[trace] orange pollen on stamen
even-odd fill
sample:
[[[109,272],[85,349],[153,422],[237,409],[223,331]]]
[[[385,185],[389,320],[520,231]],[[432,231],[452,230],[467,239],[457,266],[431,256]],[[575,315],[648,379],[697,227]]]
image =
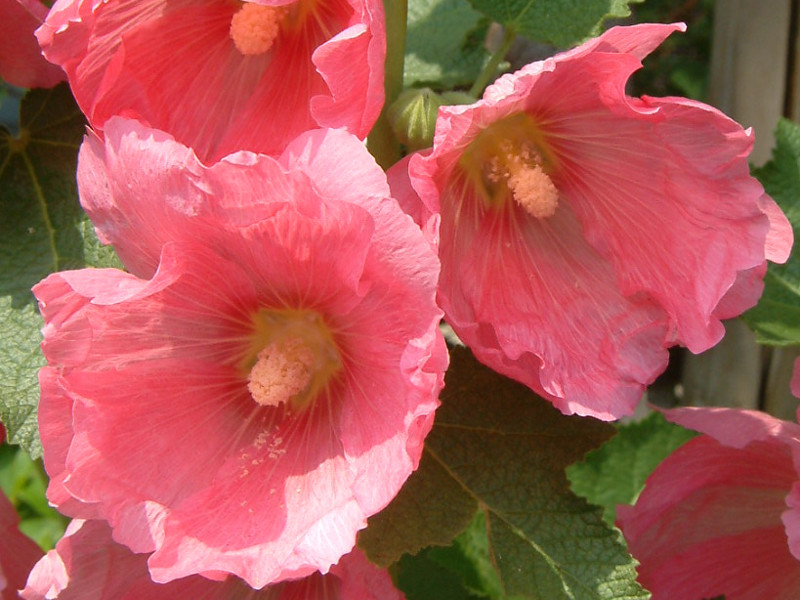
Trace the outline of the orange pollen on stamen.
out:
[[[240,365],[247,382],[247,388],[253,400],[259,405],[265,407],[275,407],[284,406],[293,412],[299,413],[313,406],[318,398],[329,393],[330,387],[343,368],[342,359],[334,336],[321,315],[312,310],[274,309],[262,309],[253,315],[253,327],[248,350],[242,355]]]
[[[529,214],[537,219],[548,218],[554,215],[558,206],[559,193],[555,185],[541,166],[538,154],[524,145],[516,146],[505,140],[499,144],[499,154],[492,157],[487,165],[486,174],[489,181],[495,184],[505,183],[515,202]]]
[[[314,372],[315,358],[313,350],[300,339],[289,339],[268,345],[259,352],[257,359],[248,376],[248,389],[255,402],[262,406],[278,406],[291,400],[305,391],[311,383]]]
[[[288,10],[286,6],[272,7],[246,2],[232,18],[229,33],[237,49],[246,56],[263,54],[269,50],[280,33],[281,24]]]

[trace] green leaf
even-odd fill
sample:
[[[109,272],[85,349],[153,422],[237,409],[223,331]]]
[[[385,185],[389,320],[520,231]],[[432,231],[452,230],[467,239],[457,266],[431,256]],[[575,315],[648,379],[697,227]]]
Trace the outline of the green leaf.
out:
[[[504,597],[500,580],[492,562],[485,516],[484,512],[478,512],[472,522],[465,531],[456,538],[451,546],[445,547],[432,547],[427,550],[427,556],[441,566],[458,575],[465,588],[472,593],[481,597],[496,598]]]
[[[761,182],[767,192],[780,206],[792,223],[795,241],[793,253],[784,265],[770,264],[765,278],[765,289],[759,304],[744,315],[745,322],[755,331],[759,343],[774,345],[789,345],[800,344],[800,253],[797,249],[800,238],[800,126],[788,120],[780,120],[775,133],[776,143],[771,160],[761,168],[754,170],[754,174]]]
[[[373,517],[358,542],[369,556],[393,556],[402,551],[413,553],[430,544],[444,545],[457,536],[474,517],[474,511],[459,530],[468,508],[474,507],[486,517],[489,553],[504,594],[518,598],[561,600],[648,598],[647,593],[635,582],[635,569],[618,532],[602,522],[601,509],[589,505],[570,491],[564,469],[614,434],[613,426],[588,418],[566,417],[525,387],[481,366],[466,349],[454,349],[442,401],[419,468],[388,509]],[[442,496],[430,495],[415,502],[407,496],[420,490],[446,490]]]
[[[408,7],[408,20],[404,69],[404,87],[427,86],[440,90],[469,86],[488,60],[489,54],[483,45],[488,23],[482,15],[471,8],[466,0],[410,0]]]
[[[653,413],[640,422],[620,426],[617,435],[602,447],[589,453],[584,460],[569,467],[567,473],[573,490],[594,504],[605,508],[604,518],[609,525],[614,525],[616,504],[633,504],[642,490],[646,479],[659,463],[675,450],[697,434],[667,421],[660,413]]]
[[[403,592],[408,600],[480,600],[480,596],[476,596],[467,589],[457,574],[450,570],[444,568],[436,561],[431,558],[429,550],[422,552],[415,556],[404,555],[396,566],[391,569],[397,586]]]
[[[29,288],[52,272],[87,265],[99,266],[114,262],[109,256],[110,251],[101,249],[78,204],[75,180],[77,151],[85,129],[85,122],[66,85],[49,90],[33,90],[24,97],[20,113],[20,133],[17,138],[0,126],[0,290],[0,332],[3,342],[0,352],[0,419],[6,427],[9,441],[21,445],[34,457],[40,454],[36,420],[38,396],[37,371],[45,363],[39,348],[42,321]]]
[[[622,18],[631,15],[629,4],[644,0],[469,0],[473,7],[486,15],[491,19],[513,29],[519,34],[536,41],[550,43],[562,49],[577,44],[588,37],[599,34],[603,21],[609,18]]]
[[[388,566],[398,560],[405,553],[414,554],[429,545],[449,545],[457,535],[466,528],[475,516],[479,506],[475,499],[464,492],[460,484],[448,474],[447,469],[428,453],[424,453],[418,469],[407,481],[400,492],[387,509],[370,519],[368,528],[359,534],[359,545],[373,562],[381,566]]]
[[[50,550],[62,536],[68,520],[48,505],[45,495],[47,480],[40,462],[32,460],[21,449],[2,444],[0,448],[0,488],[14,505],[20,517],[20,530],[33,539],[44,550]]]

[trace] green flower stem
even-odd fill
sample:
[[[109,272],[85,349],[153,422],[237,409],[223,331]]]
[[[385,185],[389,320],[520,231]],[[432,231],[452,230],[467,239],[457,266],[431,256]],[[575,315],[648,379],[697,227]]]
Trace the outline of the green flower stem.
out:
[[[399,160],[402,156],[400,143],[395,136],[391,128],[387,115],[387,109],[399,95],[403,86],[404,57],[407,22],[407,0],[384,0],[386,23],[387,53],[386,52],[384,87],[385,91],[385,100],[383,109],[367,140],[369,149],[377,161],[382,167],[387,168]]]
[[[506,55],[517,36],[516,29],[510,26],[504,26],[504,35],[502,40],[500,46],[487,63],[476,79],[469,93],[474,97],[479,98],[482,94],[485,88],[493,79],[500,62],[504,59]]]

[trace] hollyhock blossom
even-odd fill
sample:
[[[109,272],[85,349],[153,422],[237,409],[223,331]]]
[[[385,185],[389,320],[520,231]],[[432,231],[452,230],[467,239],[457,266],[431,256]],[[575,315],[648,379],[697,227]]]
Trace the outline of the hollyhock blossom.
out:
[[[610,420],[632,412],[644,389],[666,367],[668,347],[680,343],[699,353],[718,343],[724,332],[720,319],[739,314],[759,298],[766,259],[784,262],[791,246],[792,230],[781,212],[749,172],[747,161],[753,134],[708,105],[681,98],[626,97],[624,85],[646,55],[681,25],[648,24],[614,28],[576,48],[499,78],[474,105],[440,107],[432,151],[411,157],[407,174],[427,213],[418,217],[422,226],[430,225],[429,215],[440,214],[440,255],[442,263],[439,298],[449,323],[480,360],[499,372],[525,383],[564,411]]]
[[[618,526],[622,529],[632,554],[639,562],[639,581],[653,593],[653,600],[695,600],[723,595],[728,600],[794,600],[800,596],[800,426],[758,412],[718,408],[687,408],[665,412],[671,421],[706,434],[691,440],[662,462],[650,476],[635,506],[618,506]]]
[[[75,97],[94,128],[101,128],[111,115],[133,116],[170,133],[183,144],[193,147],[201,159],[212,162],[240,148],[277,155],[298,133],[317,127],[345,128],[361,138],[367,135],[382,107],[385,30],[381,0],[115,0],[57,0],[37,34],[48,59],[66,70]]]
[[[41,394],[39,420],[45,466],[52,479],[47,497],[67,515],[107,519],[115,539],[135,552],[154,552],[147,562],[154,580],[164,582],[192,574],[235,573],[256,588],[326,570],[354,547],[356,532],[392,499],[419,461],[424,437],[430,429],[447,360],[434,298],[439,262],[420,230],[390,196],[385,176],[358,139],[342,131],[311,131],[296,139],[279,159],[242,151],[208,167],[173,138],[129,120],[113,119],[103,138],[87,137],[79,158],[79,190],[104,239],[114,242],[129,273],[112,269],[71,271],[53,274],[33,288],[45,320],[43,350],[49,364],[40,373]]]
[[[791,391],[796,397],[800,398],[800,358],[795,360],[793,376],[791,382]]]
[[[34,32],[41,24],[48,12],[47,7],[38,0],[0,0],[0,79],[13,85],[25,88],[49,88],[64,80],[67,76],[59,67],[48,62],[43,56]]]
[[[387,572],[371,564],[358,549],[346,555],[326,575],[314,574],[302,579],[279,584],[255,591],[237,578],[230,577],[222,581],[213,581],[196,575],[165,584],[154,583],[147,572],[146,555],[133,553],[125,547],[114,542],[108,525],[101,521],[86,521],[76,520],[71,523],[65,535],[51,551],[36,564],[21,595],[25,600],[142,600],[173,600],[177,598],[190,598],[199,600],[401,600],[403,596],[393,585]]]
[[[31,569],[43,553],[39,547],[19,530],[19,517],[14,507],[5,495],[0,491],[0,600],[12,600],[18,598],[17,590],[22,588]]]

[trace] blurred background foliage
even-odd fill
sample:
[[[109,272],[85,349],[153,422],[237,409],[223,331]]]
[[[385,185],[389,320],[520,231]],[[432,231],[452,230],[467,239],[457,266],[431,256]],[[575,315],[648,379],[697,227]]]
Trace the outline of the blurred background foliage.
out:
[[[685,33],[672,35],[644,61],[644,67],[633,76],[631,95],[684,96],[697,100],[705,101],[707,96],[713,25],[714,0],[684,0],[680,2],[673,0],[647,0],[641,4],[632,5],[632,22],[642,23],[647,22],[684,22],[688,26]]]

